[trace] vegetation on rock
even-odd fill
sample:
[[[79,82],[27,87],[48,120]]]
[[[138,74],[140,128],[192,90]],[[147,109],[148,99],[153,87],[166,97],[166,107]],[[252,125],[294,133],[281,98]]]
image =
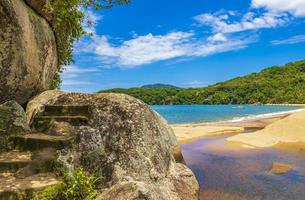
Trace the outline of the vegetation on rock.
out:
[[[12,145],[10,139],[11,136],[13,136],[21,134],[29,130],[29,127],[26,120],[26,115],[23,109],[17,102],[13,101],[9,101],[5,103],[0,105],[0,152],[6,151],[12,149]]]
[[[82,167],[78,167],[75,171],[73,175],[69,175],[68,173],[62,173],[64,174],[62,183],[53,186],[47,187],[42,193],[35,195],[37,196],[33,199],[36,200],[76,200],[83,199],[90,200],[95,198],[97,194],[96,190],[98,178],[95,177],[86,172]]]
[[[84,27],[84,10],[90,7],[94,7],[95,9],[106,8],[110,8],[116,4],[120,4],[129,3],[130,0],[68,0],[70,1],[62,0],[55,0],[46,5],[45,9],[54,16],[52,26],[55,33],[57,46],[58,50],[58,57],[59,65],[57,74],[54,78],[52,85],[52,89],[58,88],[61,82],[59,74],[63,71],[63,66],[70,64],[73,60],[73,54],[72,56],[74,42],[78,40],[81,37],[86,34]]]
[[[275,66],[265,69],[258,73],[254,73],[243,77],[239,77],[234,79],[203,88],[185,88],[149,89],[141,88],[119,89],[121,88],[102,91],[99,92],[125,93],[140,99],[149,104],[214,104],[268,104],[291,103],[305,103],[305,61],[300,61],[298,62],[290,63],[284,66]]]

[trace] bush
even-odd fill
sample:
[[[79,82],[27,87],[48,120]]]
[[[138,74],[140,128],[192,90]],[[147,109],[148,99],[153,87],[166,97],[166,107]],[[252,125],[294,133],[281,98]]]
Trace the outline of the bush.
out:
[[[34,197],[34,200],[91,200],[95,198],[97,194],[96,190],[97,188],[97,181],[100,179],[91,175],[87,172],[81,167],[80,167],[75,170],[74,175],[70,175],[65,172],[64,174],[62,183],[52,186],[46,188],[42,193],[38,194]]]

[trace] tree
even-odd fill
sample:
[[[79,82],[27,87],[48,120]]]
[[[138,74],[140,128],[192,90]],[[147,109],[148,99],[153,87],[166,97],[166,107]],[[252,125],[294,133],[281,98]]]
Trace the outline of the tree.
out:
[[[58,51],[58,71],[53,80],[51,88],[52,89],[58,88],[61,82],[60,78],[60,74],[63,70],[63,66],[73,63],[73,45],[75,41],[76,41],[86,34],[87,34],[84,30],[84,10],[93,7],[96,9],[105,9],[113,7],[115,5],[119,5],[126,4],[130,2],[130,0],[54,0],[49,2],[51,3],[45,6],[46,11],[52,14],[54,18],[52,25],[56,38],[57,47]]]

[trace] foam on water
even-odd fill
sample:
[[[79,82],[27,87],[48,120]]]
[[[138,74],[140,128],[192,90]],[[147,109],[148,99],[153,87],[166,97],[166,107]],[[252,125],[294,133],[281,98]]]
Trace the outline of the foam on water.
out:
[[[286,111],[271,113],[255,115],[251,115],[243,117],[235,117],[231,120],[228,121],[230,122],[238,122],[250,120],[262,119],[266,118],[275,117],[283,116],[289,114],[300,112],[301,112],[305,111],[305,109],[301,108],[303,109],[301,109]]]

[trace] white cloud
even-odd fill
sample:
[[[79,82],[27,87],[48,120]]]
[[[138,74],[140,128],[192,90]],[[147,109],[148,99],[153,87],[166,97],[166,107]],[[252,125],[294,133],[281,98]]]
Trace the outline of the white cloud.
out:
[[[207,82],[195,80],[193,81],[182,84],[184,87],[192,87],[190,88],[204,87],[208,86],[209,83]]]
[[[100,71],[100,69],[96,68],[82,68],[72,65],[68,65],[70,66],[66,66],[62,74],[61,75],[62,81],[62,85],[64,86],[83,85],[92,85],[93,83],[89,81],[86,81],[80,80],[83,75],[87,73],[95,73]]]
[[[217,42],[222,41],[223,42],[227,41],[227,37],[223,34],[222,33],[218,33],[209,37],[208,38],[207,40],[213,42]]]
[[[210,37],[204,38],[198,38],[193,32],[172,32],[164,35],[154,35],[150,33],[143,36],[137,36],[129,40],[124,41],[118,44],[112,44],[106,36],[95,37],[91,43],[90,47],[90,51],[97,55],[102,63],[123,68],[132,68],[137,66],[174,58],[201,56],[206,56],[222,52],[244,48],[248,43],[253,42],[248,38],[240,39],[228,38],[222,34],[216,34]]]
[[[63,80],[62,85],[63,86],[74,86],[87,85],[91,85],[94,83],[87,81],[81,81],[70,79],[72,80]]]
[[[252,7],[257,8],[265,8],[272,12],[288,12],[295,16],[300,17],[301,17],[305,16],[305,1],[303,0],[252,0]]]
[[[84,15],[84,20],[83,27],[85,31],[86,32],[90,34],[96,34],[96,26],[98,22],[102,20],[102,16],[99,15],[95,12],[89,9],[87,9],[83,11]]]
[[[95,53],[100,56],[105,58],[111,63],[122,66],[134,66],[146,64],[162,60],[166,60],[172,58],[178,57],[187,54],[188,48],[191,38],[194,34],[187,32],[174,32],[164,35],[157,35],[149,34],[142,36],[137,36],[133,39],[127,40],[118,45],[111,44],[106,36],[102,36],[94,40],[96,44]]]
[[[69,66],[65,66],[65,68],[64,73],[67,74],[80,74],[88,72],[95,72],[99,71],[99,69],[94,67],[92,68],[80,68],[76,66],[72,65],[67,65]]]
[[[249,30],[253,30],[265,28],[273,28],[279,26],[284,25],[289,22],[289,16],[286,14],[278,14],[274,13],[266,12],[260,15],[256,14],[253,12],[249,12],[244,15],[241,19],[233,21],[231,11],[226,14],[217,12],[212,14],[210,13],[204,13],[193,18],[200,24],[203,25],[211,26],[213,31],[216,33],[232,33],[241,32]]]
[[[76,44],[76,53],[81,53],[85,52],[94,57],[95,61],[106,68],[116,67],[125,68],[131,68],[160,61],[172,59],[188,59],[194,57],[202,57],[224,52],[238,50],[246,47],[251,43],[256,41],[256,35],[253,31],[260,29],[273,28],[286,25],[291,21],[292,16],[285,12],[275,12],[274,4],[268,4],[263,0],[252,0],[252,9],[248,12],[242,15],[234,11],[221,11],[213,13],[204,13],[194,17],[198,24],[207,26],[211,28],[210,35],[204,36],[196,29],[197,34],[192,30],[183,32],[181,31],[170,32],[166,34],[158,35],[151,33],[144,35],[140,35],[133,31],[130,32],[131,38],[124,40],[103,35],[96,35],[91,38],[85,38]],[[100,19],[89,11],[87,15],[94,19],[93,22]],[[260,8],[265,7],[268,9],[263,12],[257,12],[256,8]],[[285,0],[277,0],[280,1],[287,1]]]
[[[290,44],[294,44],[298,43],[305,42],[305,35],[297,35],[286,39],[280,40],[274,40],[270,42],[274,45]]]
[[[221,42],[204,42],[197,44],[197,45],[194,49],[191,54],[193,56],[207,56],[215,54],[220,53],[231,51],[234,51],[247,47],[248,44],[254,42],[254,38],[236,39],[231,38],[230,40]]]

